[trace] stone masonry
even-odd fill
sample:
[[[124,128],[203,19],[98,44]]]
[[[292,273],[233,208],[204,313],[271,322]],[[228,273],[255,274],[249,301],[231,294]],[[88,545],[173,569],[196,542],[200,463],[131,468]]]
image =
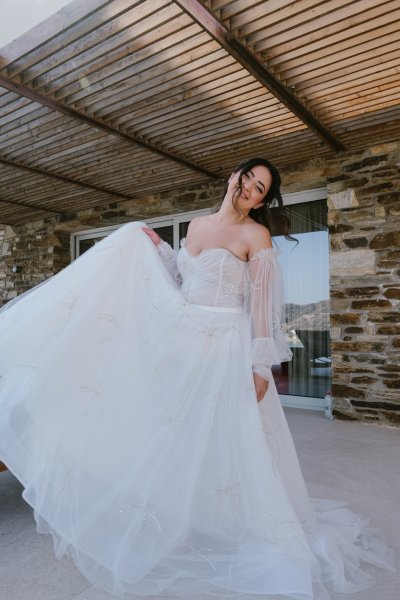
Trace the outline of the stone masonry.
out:
[[[329,161],[317,159],[282,170],[283,192],[301,191],[318,187],[327,187],[331,241],[331,338],[332,342],[334,414],[339,418],[381,422],[400,425],[400,226],[400,142],[370,148],[354,154],[339,154]],[[221,197],[222,185],[213,183],[199,185],[130,201],[125,201],[92,208],[58,218],[52,217],[17,226],[0,226],[0,305],[59,271],[70,262],[70,234],[87,229],[204,208],[215,205]],[[19,272],[13,273],[13,265],[21,268]]]
[[[165,192],[144,198],[119,202],[83,210],[60,217],[51,217],[12,227],[0,225],[0,306],[20,294],[55,274],[70,263],[70,237],[72,233],[88,229],[114,225],[138,219],[142,220],[215,206],[222,196],[222,184],[199,184],[187,189]],[[21,268],[19,272],[13,272],[13,266]]]
[[[331,285],[331,346],[333,366],[333,379],[334,413],[337,417],[373,421],[384,421],[394,424],[400,424],[400,163],[400,144],[393,143],[374,147],[356,155],[343,155],[329,162],[326,169],[331,245],[330,277]]]

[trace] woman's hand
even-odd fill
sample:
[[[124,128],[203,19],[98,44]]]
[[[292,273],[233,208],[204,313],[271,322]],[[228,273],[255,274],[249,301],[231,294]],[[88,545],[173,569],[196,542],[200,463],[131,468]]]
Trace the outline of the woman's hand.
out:
[[[156,246],[160,244],[161,240],[160,236],[153,230],[149,228],[145,227],[142,227],[142,230],[149,236],[151,240]]]
[[[258,374],[254,372],[253,371],[253,376],[256,394],[258,404],[262,399],[263,399],[268,389],[269,383],[269,381],[263,378]]]

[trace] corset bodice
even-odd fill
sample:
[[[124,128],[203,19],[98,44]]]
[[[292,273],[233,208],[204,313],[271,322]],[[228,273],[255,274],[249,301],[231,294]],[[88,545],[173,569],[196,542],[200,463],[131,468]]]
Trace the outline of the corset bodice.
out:
[[[244,300],[244,287],[247,262],[239,259],[228,250],[224,248],[214,248],[208,249],[195,256],[190,254],[183,245],[178,254],[178,267],[182,277],[182,283],[181,290],[186,300],[192,303],[218,307],[242,307]]]

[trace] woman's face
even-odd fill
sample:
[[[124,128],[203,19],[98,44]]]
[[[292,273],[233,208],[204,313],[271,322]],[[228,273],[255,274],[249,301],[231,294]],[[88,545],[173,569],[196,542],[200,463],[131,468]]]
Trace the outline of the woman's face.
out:
[[[272,177],[269,170],[264,165],[256,165],[242,175],[242,191],[237,200],[237,208],[248,213],[252,209],[260,208],[272,182]],[[232,198],[239,186],[239,173],[232,173],[229,181],[228,192],[232,192]]]

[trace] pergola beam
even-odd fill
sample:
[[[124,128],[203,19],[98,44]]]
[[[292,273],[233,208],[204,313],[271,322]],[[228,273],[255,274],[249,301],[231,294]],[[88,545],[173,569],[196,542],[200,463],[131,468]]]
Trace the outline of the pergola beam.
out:
[[[214,179],[221,179],[220,175],[206,169],[171,152],[164,150],[145,140],[115,129],[96,119],[88,116],[77,111],[35,91],[28,87],[18,83],[0,73],[0,86],[14,93],[27,98],[38,104],[42,105],[67,116],[74,120],[85,124],[91,127],[123,140],[131,145],[140,146],[166,159],[171,160],[180,165]]]
[[[64,183],[70,184],[106,194],[126,200],[132,199],[133,196],[125,194],[98,186],[80,181],[36,168],[12,161],[0,157],[0,164],[4,164],[10,167],[29,172],[45,177],[58,180]]]
[[[214,16],[212,12],[197,0],[174,0],[175,3],[191,17],[210,35],[238,62],[261,83],[283,104],[305,124],[316,133],[336,151],[343,151],[347,149],[342,142],[334,136],[330,130],[324,126],[293,92],[277,79],[271,71],[267,69],[249,49],[242,45],[222,23]]]
[[[63,214],[66,212],[64,211],[60,211],[60,210],[43,207],[24,202],[17,201],[13,200],[5,200],[1,198],[0,199],[0,203],[3,204],[8,204],[22,207],[27,208],[38,211],[50,212],[56,214]]]

